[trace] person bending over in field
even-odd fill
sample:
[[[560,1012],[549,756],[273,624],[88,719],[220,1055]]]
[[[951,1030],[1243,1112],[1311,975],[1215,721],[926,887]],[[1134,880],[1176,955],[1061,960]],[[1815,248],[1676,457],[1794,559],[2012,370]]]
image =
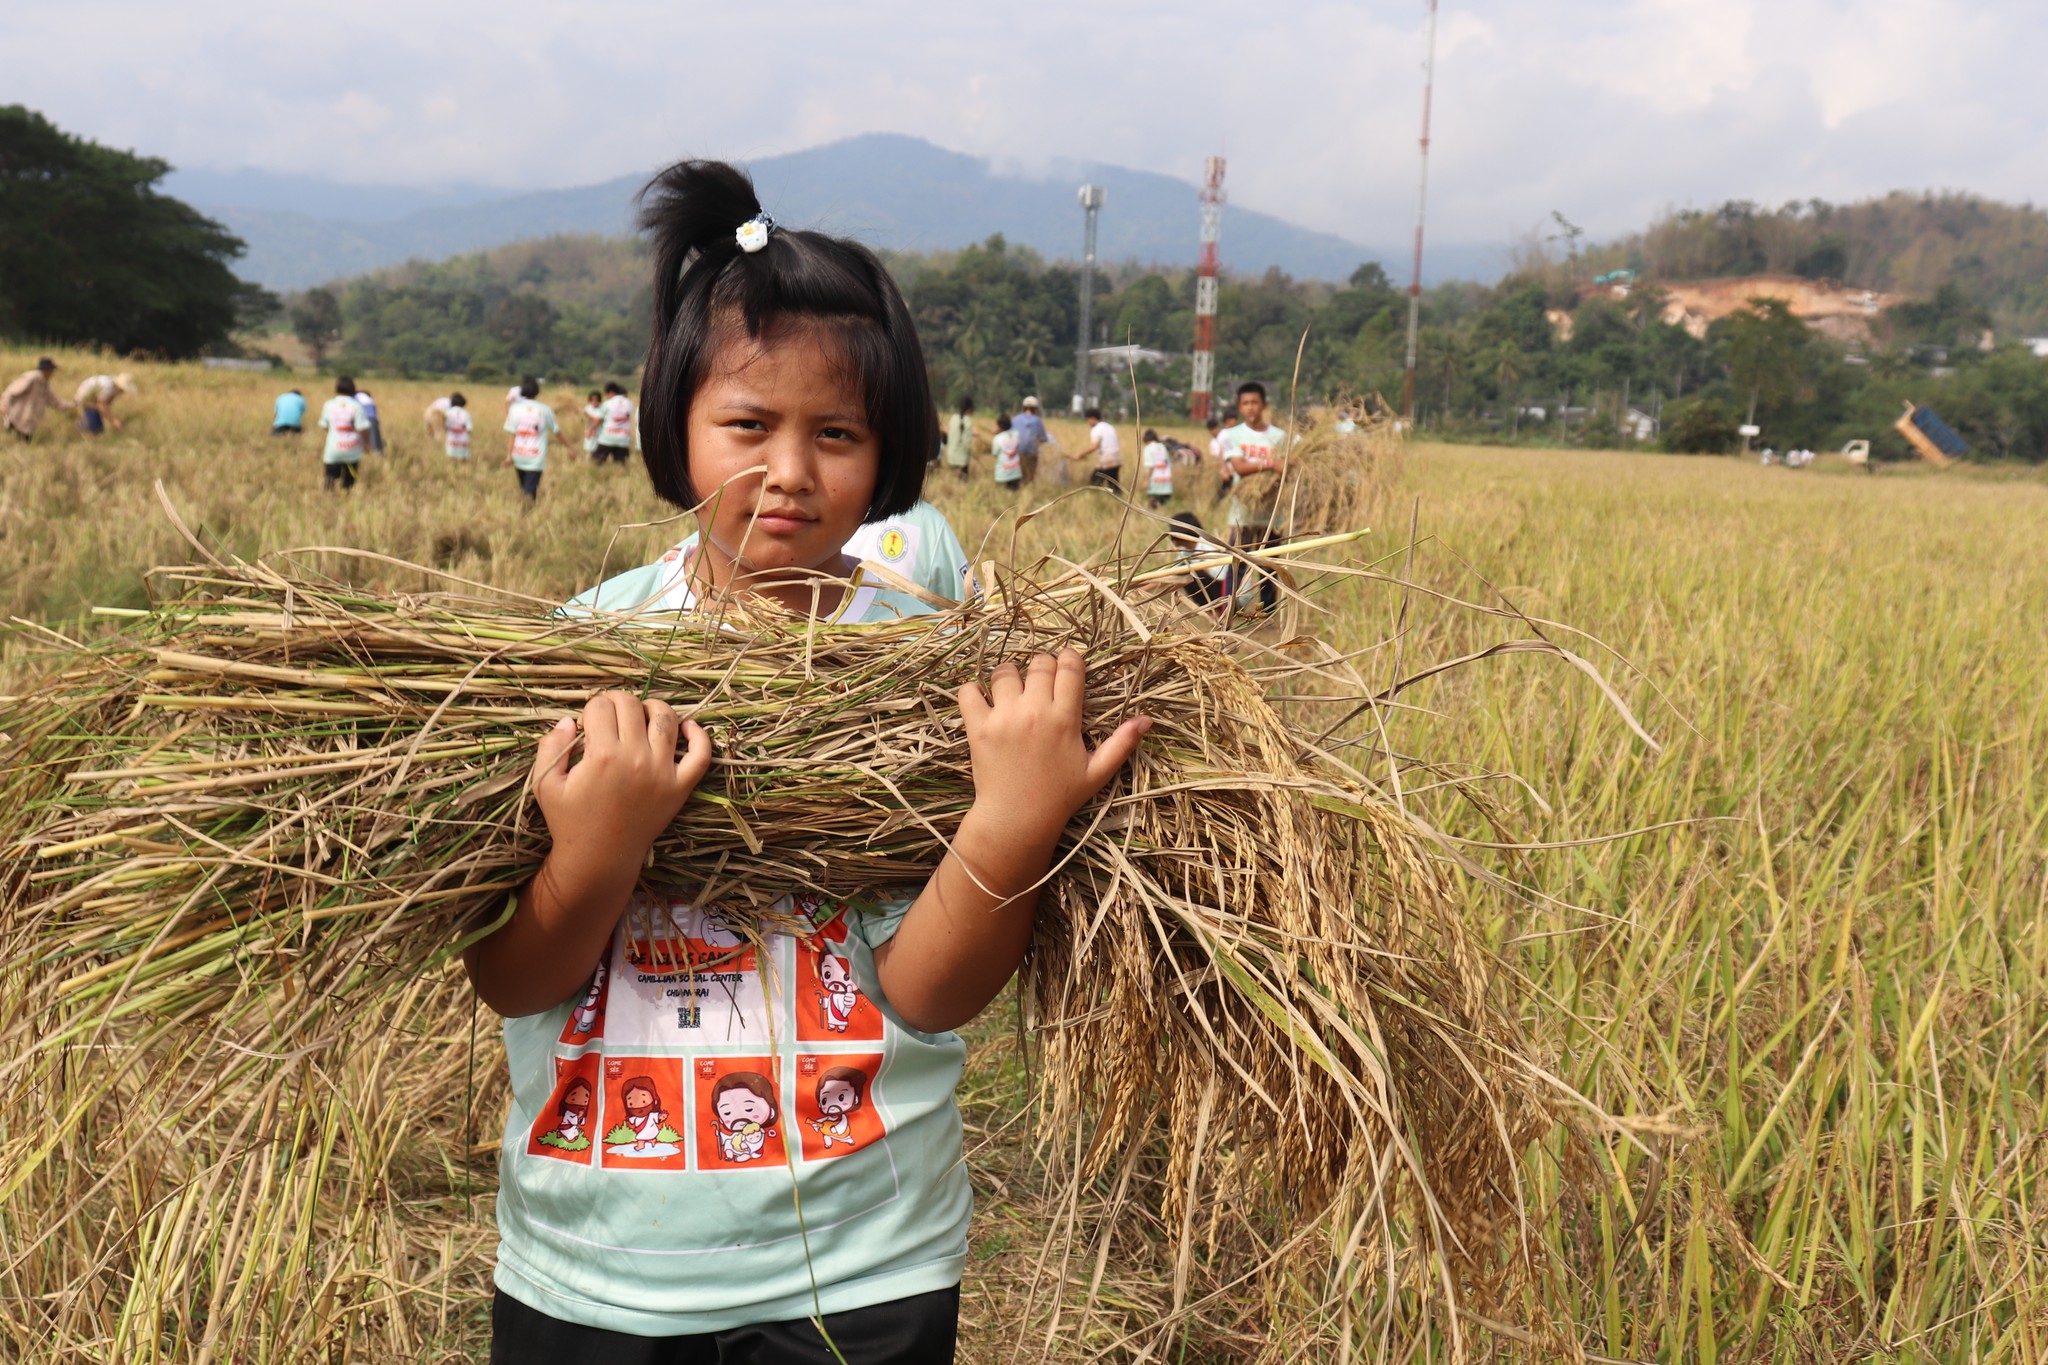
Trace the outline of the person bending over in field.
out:
[[[697,883],[666,885],[648,857],[711,767],[712,737],[662,700],[606,691],[540,739],[533,781],[552,847],[505,924],[464,954],[478,995],[502,1016],[512,1096],[502,1143],[492,1362],[709,1360],[943,1362],[953,1358],[971,1201],[955,1092],[966,1054],[955,1033],[995,998],[1023,960],[1043,880],[1065,825],[1132,756],[1149,721],[1128,718],[1091,752],[1081,732],[1087,666],[1070,651],[1003,665],[956,696],[971,755],[974,801],[924,885],[903,897],[840,905],[816,932],[842,941],[854,983],[879,1008],[859,1052],[888,1058],[862,1102],[878,1135],[806,1155],[781,1122],[821,1049],[853,1046],[849,1035],[814,1042],[815,1005],[795,998],[797,938],[757,927],[756,947],[717,973],[720,1009],[679,1008],[670,981],[627,960],[657,922],[701,923]],[[854,241],[774,226],[743,173],[719,162],[683,162],[664,171],[642,196],[655,269],[653,333],[643,389],[642,454],[656,494],[678,508],[700,508],[701,547],[611,579],[571,601],[570,613],[632,612],[651,628],[736,599],[825,625],[920,614],[920,600],[871,584],[841,550],[861,524],[905,513],[916,503],[935,442],[929,377],[908,310],[882,262]],[[607,1075],[677,1076],[687,1142],[657,1161],[561,1150],[537,1139],[559,1129],[561,1062],[577,1058]],[[763,924],[793,921],[796,886],[743,887],[729,902],[777,906]],[[596,970],[611,973],[594,1034],[564,1034]]]

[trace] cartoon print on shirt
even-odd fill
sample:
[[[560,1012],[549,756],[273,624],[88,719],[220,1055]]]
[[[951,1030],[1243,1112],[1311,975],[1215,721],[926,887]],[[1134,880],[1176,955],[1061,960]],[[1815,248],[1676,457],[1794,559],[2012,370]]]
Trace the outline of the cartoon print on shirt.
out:
[[[851,1115],[864,1101],[867,1082],[866,1074],[854,1068],[841,1066],[829,1069],[819,1080],[814,1092],[819,1115],[810,1121],[814,1131],[819,1134],[828,1154],[836,1143],[842,1143],[850,1150],[855,1144],[851,1131]]]
[[[854,980],[851,962],[836,951],[829,950],[819,955],[817,968],[820,987],[819,993],[823,1026],[829,1031],[843,1033],[847,1030],[860,995],[858,985]]]
[[[557,1105],[558,1122],[555,1129],[540,1135],[537,1140],[543,1144],[569,1151],[587,1150],[591,1143],[584,1131],[589,1125],[595,1089],[586,1078],[577,1075],[565,1087]]]
[[[725,1160],[738,1164],[761,1159],[778,1113],[774,1086],[766,1077],[754,1072],[735,1072],[723,1076],[713,1089],[711,1124],[717,1139],[719,1154]]]
[[[609,1155],[636,1158],[676,1156],[680,1151],[681,1134],[668,1123],[669,1116],[654,1080],[643,1074],[626,1079],[618,1092],[626,1112],[623,1121],[604,1135]]]
[[[608,963],[601,960],[583,997],[572,1011],[560,1037],[562,1043],[571,1045],[580,1044],[601,1032],[609,974]]]
[[[600,1166],[614,1170],[688,1170],[687,1068],[683,1058],[655,1056],[609,1055],[603,1057],[602,1115],[592,1128],[601,1134]]]
[[[801,1154],[805,1161],[824,1160],[846,1155],[886,1136],[886,1126],[875,1102],[875,1083],[884,1062],[882,1054],[852,1054],[835,1052],[797,1055],[796,1122],[801,1138]]]
[[[855,966],[855,953],[845,918],[849,908],[842,904],[838,914],[797,945],[797,1038],[802,1041],[879,1041],[883,1035],[883,1022],[879,1009],[861,988]]]
[[[601,1059],[593,1053],[578,1057],[554,1059],[555,1085],[533,1122],[525,1149],[528,1154],[588,1164],[593,1134],[597,1124],[598,1074]]]

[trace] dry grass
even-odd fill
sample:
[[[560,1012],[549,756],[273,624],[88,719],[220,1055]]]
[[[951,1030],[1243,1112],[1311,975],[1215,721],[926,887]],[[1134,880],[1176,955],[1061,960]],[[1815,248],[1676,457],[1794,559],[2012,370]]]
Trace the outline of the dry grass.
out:
[[[1373,547],[1416,591],[1341,584],[1314,598],[1304,618],[1357,658],[1367,677],[1390,681],[1525,631],[1427,597],[1435,589],[1574,623],[1611,643],[1642,669],[1626,690],[1665,751],[1651,754],[1572,672],[1498,658],[1412,686],[1385,718],[1388,748],[1454,756],[1493,795],[1489,812],[1410,789],[1407,806],[1457,838],[1565,843],[1642,827],[1632,838],[1513,853],[1466,846],[1480,865],[1543,893],[1532,902],[1470,876],[1454,884],[1466,921],[1528,974],[1521,1026],[1571,1085],[1633,1123],[1578,1162],[1561,1146],[1533,1163],[1532,1253],[1563,1274],[1502,1320],[1555,1333],[1534,1349],[1476,1330],[1467,1347],[1552,1360],[1578,1349],[1622,1359],[2038,1362],[2048,1355],[2048,1235],[2040,1192],[2048,1002],[2047,640],[2032,626],[2048,603],[2038,532],[2048,495],[2038,482],[1912,475],[1859,479],[1641,456],[1411,449],[1404,474],[1424,540],[1407,554],[1405,500]],[[310,446],[277,482],[284,455],[260,436],[273,386],[241,376],[158,375],[119,436],[0,450],[0,534],[23,573],[3,585],[14,606],[57,619],[92,601],[136,603],[139,570],[184,555],[147,493],[161,473],[189,514],[242,553],[287,544],[356,544],[435,563],[434,539],[464,531],[490,542],[439,559],[475,576],[557,599],[593,581],[615,526],[660,514],[636,483],[572,464],[551,472],[539,509],[522,516],[491,469],[476,483],[404,452],[347,502],[317,498]],[[343,1247],[319,1239],[282,1204],[216,1220],[228,1256],[295,1256],[307,1270],[297,1296],[233,1307],[237,1323],[286,1322],[333,1304],[388,1306],[391,1284],[421,1283],[410,1322],[449,1359],[471,1358],[489,1243],[488,1175],[467,1211],[464,1129],[469,1014],[453,985],[422,1000],[396,1069],[278,1064],[275,1113],[365,1114],[368,1136],[342,1127],[330,1163],[393,1129],[409,1137],[342,1201],[365,1235]],[[1045,1346],[1047,1283],[1086,1290],[1095,1247],[1047,1260],[1041,1240],[1059,1200],[1025,1138],[1028,1057],[999,1013],[980,1031],[963,1096],[979,1196],[967,1307],[969,1357],[1010,1361]],[[987,543],[1007,563],[1107,544],[1116,514],[1079,497]],[[1237,1327],[1213,1318],[1177,1359],[1237,1359],[1256,1351],[1272,1285],[1228,1292]],[[58,1161],[47,1184],[0,1207],[0,1244],[22,1247],[41,1210],[86,1197],[91,1169]],[[0,1290],[5,1322],[62,1309],[83,1334],[119,1311],[120,1296],[53,1301],[19,1280]],[[1051,1356],[1120,1355],[1112,1320],[1062,1316]],[[934,491],[971,543],[1006,505],[992,489]],[[1360,1358],[1441,1359],[1448,1343],[1426,1331],[1384,1342],[1358,1331]],[[479,1034],[477,1110],[496,1115],[502,1062],[489,1026]],[[1111,1284],[1107,1302],[1144,1312],[1171,1293],[1171,1275]],[[1114,1251],[1159,1251],[1177,1230],[1132,1218]],[[611,563],[636,562],[674,531],[624,534]],[[127,1131],[162,1147],[165,1124],[131,1111]],[[10,1109],[0,1139],[13,1144],[42,1120]],[[396,570],[366,587],[421,587]]]

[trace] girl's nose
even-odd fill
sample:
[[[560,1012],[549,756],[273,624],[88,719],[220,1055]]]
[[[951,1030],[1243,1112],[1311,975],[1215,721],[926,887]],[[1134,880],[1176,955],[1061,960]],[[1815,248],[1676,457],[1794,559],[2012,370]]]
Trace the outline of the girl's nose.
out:
[[[794,432],[784,432],[772,441],[764,457],[765,466],[764,485],[767,489],[786,494],[797,495],[812,492],[816,477],[815,455],[808,440]]]

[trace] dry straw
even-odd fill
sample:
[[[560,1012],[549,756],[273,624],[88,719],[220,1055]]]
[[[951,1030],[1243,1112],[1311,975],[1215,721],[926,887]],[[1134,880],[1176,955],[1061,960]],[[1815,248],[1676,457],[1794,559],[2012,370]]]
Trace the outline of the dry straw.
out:
[[[1021,989],[1035,1050],[1038,1143],[1064,1184],[1071,1263],[1041,1265],[1054,1299],[1085,1282],[1092,1308],[1047,1328],[1053,1354],[1131,1349],[1196,1327],[1260,1355],[1331,1346],[1374,1313],[1461,1332],[1459,1307],[1497,1304],[1528,1272],[1523,1160],[1558,1118],[1504,1008],[1498,965],[1462,923],[1444,856],[1390,792],[1371,746],[1340,759],[1268,698],[1269,681],[1350,678],[1349,705],[1371,707],[1372,691],[1312,641],[1260,646],[1194,619],[1155,557],[1041,583],[993,577],[989,599],[893,625],[813,628],[787,615],[578,620],[508,597],[373,597],[295,569],[235,564],[158,572],[155,607],[105,642],[73,647],[1,713],[0,826],[7,844],[0,908],[0,1082],[16,1120],[0,1131],[0,1341],[47,1359],[298,1359],[340,1349],[421,1353],[460,1295],[479,1293],[471,1234],[458,1255],[451,1211],[396,1207],[406,1163],[392,1126],[451,1123],[493,1098],[447,1094],[462,993],[452,954],[492,923],[547,849],[526,782],[536,737],[599,689],[618,686],[676,701],[718,737],[718,766],[655,850],[649,877],[726,898],[764,887],[864,896],[922,882],[972,798],[967,748],[951,695],[998,663],[1073,644],[1088,654],[1090,739],[1137,711],[1156,721],[1136,760],[1073,821],[1045,893]],[[1148,1268],[1157,1299],[1104,1305],[1102,1287],[1134,1264]],[[1328,570],[1295,550],[1268,556],[1294,577]]]

